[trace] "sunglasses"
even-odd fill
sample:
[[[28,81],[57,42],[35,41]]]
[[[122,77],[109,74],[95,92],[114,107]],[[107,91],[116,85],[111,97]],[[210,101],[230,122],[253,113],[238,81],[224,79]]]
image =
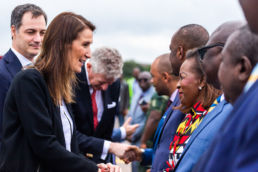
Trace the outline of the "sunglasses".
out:
[[[149,80],[146,78],[142,78],[137,80],[140,82],[143,82],[141,81],[146,82]]]
[[[199,49],[198,48],[198,52],[199,54],[201,59],[203,60],[204,56],[208,49],[209,51],[210,48],[217,47],[222,47],[223,48],[225,44],[223,43],[218,42],[218,43],[213,44],[208,46],[203,47]]]

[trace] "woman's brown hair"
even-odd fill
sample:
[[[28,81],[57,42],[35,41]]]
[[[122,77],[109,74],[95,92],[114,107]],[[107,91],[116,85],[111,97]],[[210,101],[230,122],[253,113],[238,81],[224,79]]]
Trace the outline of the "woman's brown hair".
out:
[[[75,14],[71,12],[63,12],[54,18],[48,27],[42,43],[42,48],[41,52],[34,65],[36,69],[41,72],[47,84],[51,96],[53,100],[56,105],[60,105],[63,98],[65,102],[70,103],[74,102],[73,97],[73,88],[76,84],[76,77],[75,73],[71,70],[70,65],[70,61],[68,55],[68,51],[70,48],[72,43],[77,37],[79,33],[85,29],[95,30],[95,26],[90,22],[83,17],[79,15]]]
[[[200,91],[198,98],[198,100],[194,101],[197,103],[199,100],[200,102],[204,108],[204,109],[208,109],[212,104],[217,97],[222,94],[221,90],[219,90],[214,87],[206,82],[206,77],[207,77],[203,67],[203,63],[200,57],[200,55],[197,49],[195,49],[187,51],[186,58],[186,60],[192,59],[194,60],[194,64],[192,67],[192,71],[198,75],[200,76],[201,81],[204,81],[204,86]],[[191,109],[193,107],[185,107],[181,104],[174,109],[178,109],[184,113],[188,113]]]

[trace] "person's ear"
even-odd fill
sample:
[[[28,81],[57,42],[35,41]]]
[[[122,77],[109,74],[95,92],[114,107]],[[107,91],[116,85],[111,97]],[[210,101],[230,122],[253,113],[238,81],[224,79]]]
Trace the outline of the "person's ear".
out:
[[[237,77],[239,80],[239,81],[244,82],[246,82],[248,79],[252,70],[252,66],[250,61],[248,57],[244,56],[242,56],[236,67],[236,71],[237,69],[236,73]]]
[[[200,87],[203,88],[204,88],[206,84],[206,81],[204,79],[202,82],[201,80]]]
[[[206,76],[205,76],[201,78],[200,81],[199,86],[199,90],[201,90],[205,87],[206,83]]]
[[[184,59],[184,50],[183,46],[178,46],[177,50],[176,51],[176,56],[179,60],[183,61]]]
[[[162,72],[161,75],[162,80],[166,82],[168,78],[168,77],[166,72]]]
[[[13,38],[16,34],[16,28],[13,24],[11,27],[11,32],[12,40]]]

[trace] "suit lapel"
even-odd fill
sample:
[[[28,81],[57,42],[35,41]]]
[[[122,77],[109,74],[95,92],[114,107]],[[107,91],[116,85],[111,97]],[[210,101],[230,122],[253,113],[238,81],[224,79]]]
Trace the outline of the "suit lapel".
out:
[[[85,63],[82,68],[82,69],[81,73],[77,75],[79,80],[79,88],[81,89],[80,93],[82,94],[80,96],[79,94],[81,101],[81,102],[85,102],[85,106],[87,106],[87,113],[84,115],[89,115],[90,123],[92,130],[94,130],[93,118],[93,114],[91,98],[90,90],[89,85],[86,74]]]
[[[163,124],[160,128],[158,125],[158,128],[156,130],[157,133],[155,133],[153,141],[154,142],[153,147],[154,150],[156,150],[156,148],[159,142],[160,138],[161,135],[163,130],[165,121],[169,115],[171,114],[173,110],[172,107],[173,109],[173,104],[171,104],[168,108],[164,114],[165,115],[167,116],[165,117],[166,116],[162,116],[162,118],[166,117],[164,118],[166,119],[162,119],[160,120],[164,120]]]
[[[53,107],[54,113],[54,117],[56,120],[58,126],[57,128],[60,138],[58,139],[62,139],[60,140],[62,145],[65,147],[66,146],[65,142],[65,138],[63,130],[63,126],[60,113],[60,107],[57,106],[53,104],[54,108]]]
[[[177,106],[179,103],[179,95],[178,92],[174,101],[169,108],[171,107],[171,111],[168,115],[164,122],[164,124],[162,128],[162,130],[163,130],[166,124],[170,118],[174,110],[173,111],[173,107]]]
[[[11,51],[11,48],[7,53],[5,58],[4,59],[7,65],[6,64],[7,69],[10,73],[12,77],[13,78],[16,74],[17,73],[22,69],[22,66],[16,55]]]
[[[224,100],[216,106],[213,110],[204,117],[202,121],[196,129],[192,134],[189,141],[186,145],[182,154],[181,155],[181,156],[176,166],[177,167],[183,157],[193,142],[200,133],[201,132],[205,129],[206,126],[220,114],[223,109],[223,108],[227,102]]]
[[[178,92],[174,101],[170,106],[169,109],[170,107],[170,112],[168,113],[163,125],[160,133],[159,140],[157,140],[157,144],[158,144],[162,135],[164,129],[166,125],[172,114],[174,110],[173,111],[173,107],[178,105],[179,103],[179,95]]]

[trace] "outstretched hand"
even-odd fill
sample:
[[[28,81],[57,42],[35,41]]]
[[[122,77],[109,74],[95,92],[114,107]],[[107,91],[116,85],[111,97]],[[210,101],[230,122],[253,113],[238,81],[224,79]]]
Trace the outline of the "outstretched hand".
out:
[[[124,123],[122,127],[124,127],[126,132],[126,136],[129,137],[134,133],[139,126],[139,124],[130,125],[132,124],[130,124],[132,119],[133,118],[129,117],[128,118]]]

